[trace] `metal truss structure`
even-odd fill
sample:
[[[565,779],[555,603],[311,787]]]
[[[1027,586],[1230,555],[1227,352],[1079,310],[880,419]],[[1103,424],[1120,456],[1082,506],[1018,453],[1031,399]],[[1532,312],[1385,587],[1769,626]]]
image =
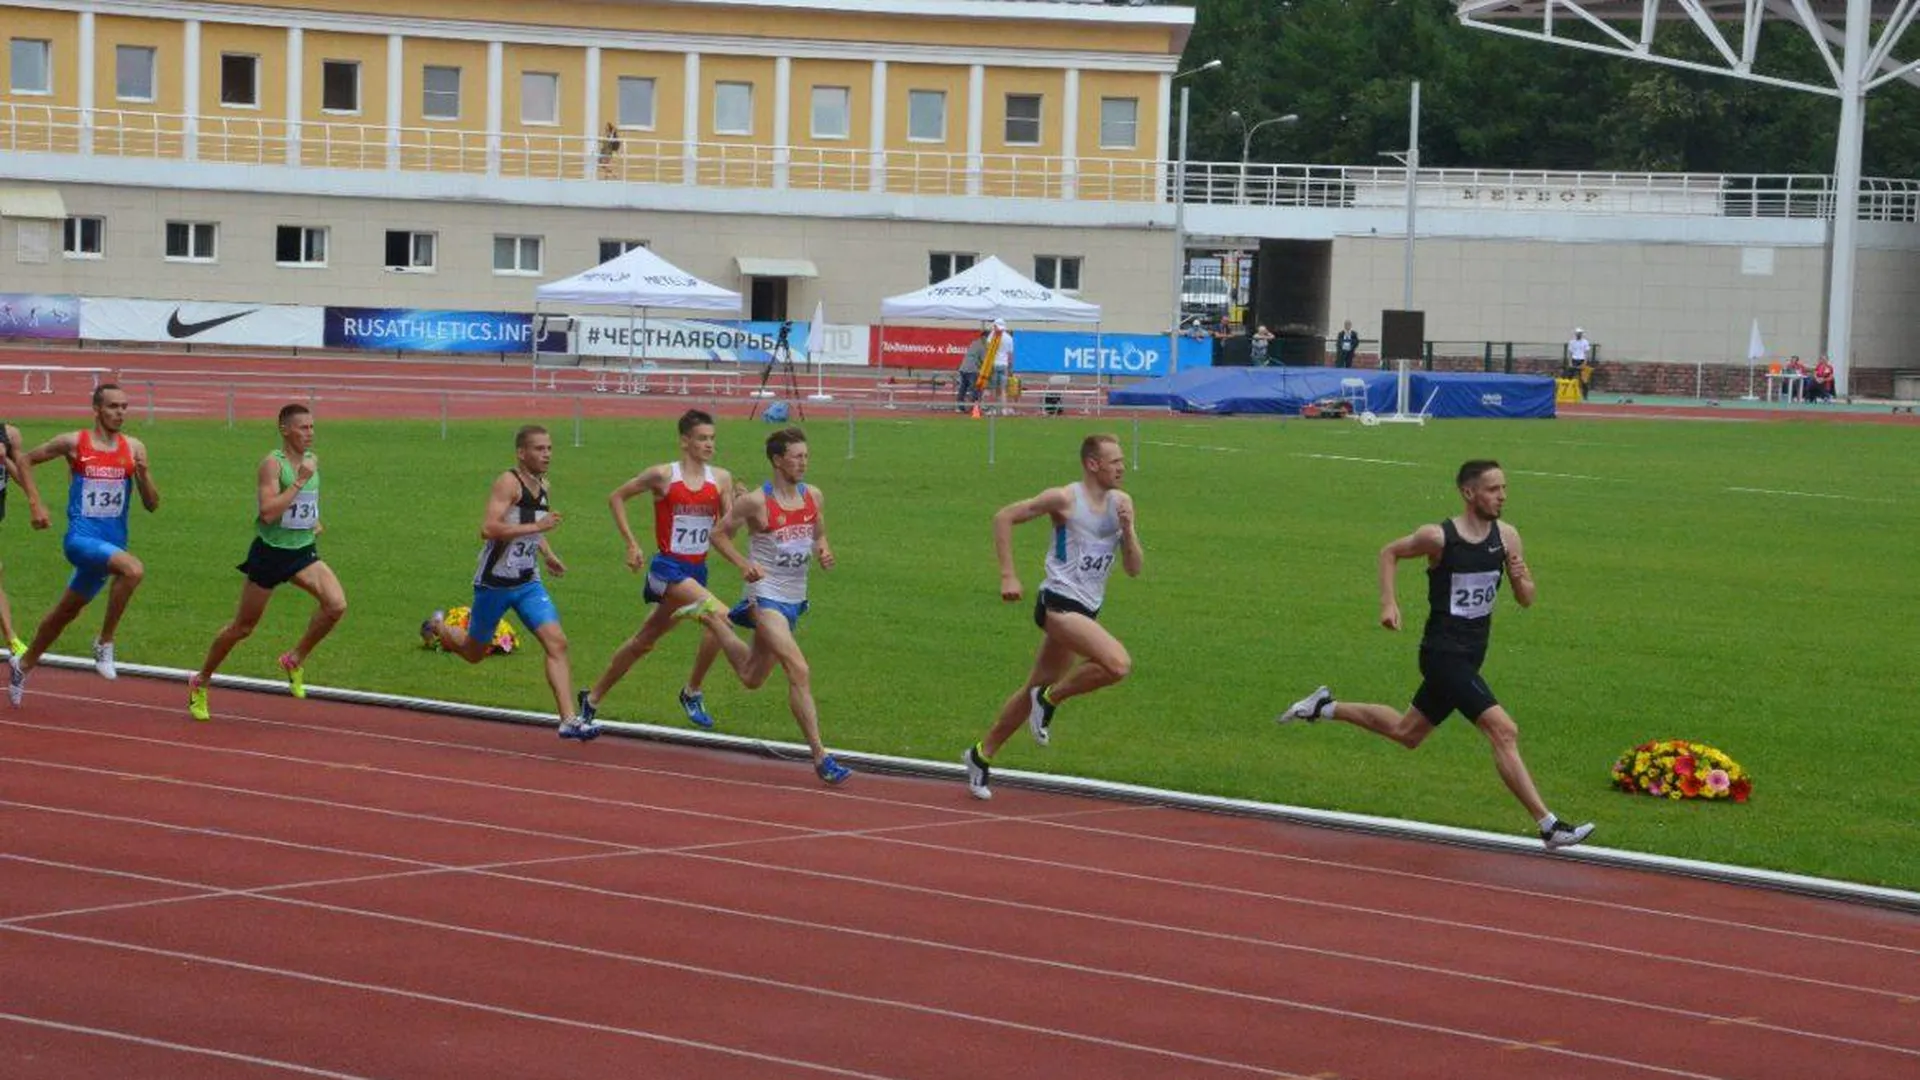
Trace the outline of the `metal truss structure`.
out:
[[[1849,380],[1865,97],[1894,80],[1920,86],[1920,62],[1902,45],[1920,13],[1920,0],[1458,0],[1457,18],[1468,27],[1604,54],[1838,98],[1841,106],[1836,144],[1834,220],[1830,235],[1831,274],[1827,310],[1826,352],[1835,366],[1837,390],[1845,394]],[[1810,39],[1831,80],[1813,81],[1771,68],[1762,52],[1761,28],[1767,21],[1795,25]],[[1659,27],[1676,24],[1691,27],[1694,35],[1657,35]],[[1698,57],[1703,42],[1709,58]]]

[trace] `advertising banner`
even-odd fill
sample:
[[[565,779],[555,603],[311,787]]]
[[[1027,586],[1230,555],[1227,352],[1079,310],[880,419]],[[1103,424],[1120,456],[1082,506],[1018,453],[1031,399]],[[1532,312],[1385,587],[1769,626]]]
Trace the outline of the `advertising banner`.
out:
[[[322,345],[322,308],[299,306],[88,297],[80,305],[80,335],[88,340],[160,343],[236,345],[291,348],[316,348]]]
[[[871,353],[880,367],[953,370],[958,368],[968,347],[979,334],[978,329],[888,325],[872,327]],[[1016,352],[1023,336],[1016,332]]]
[[[81,325],[79,297],[64,295],[0,293],[0,338],[44,340],[79,340]]]
[[[533,322],[531,314],[448,310],[328,307],[324,312],[324,344],[330,348],[461,353],[525,354],[532,352]]]
[[[713,362],[751,364],[768,364],[779,342],[783,325],[789,327],[786,343],[795,364],[808,363],[866,365],[865,327],[830,326],[816,351],[812,324],[804,321],[782,322],[647,317],[644,321],[637,314],[630,319],[626,316],[579,316],[574,319],[570,345],[578,355],[655,362]],[[555,351],[555,347],[543,342],[541,351]]]

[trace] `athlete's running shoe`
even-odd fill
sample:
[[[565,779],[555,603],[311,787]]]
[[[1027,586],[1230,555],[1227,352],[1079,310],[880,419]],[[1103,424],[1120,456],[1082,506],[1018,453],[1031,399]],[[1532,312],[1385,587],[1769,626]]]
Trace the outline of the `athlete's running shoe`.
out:
[[[602,732],[601,726],[595,722],[576,718],[571,721],[562,722],[558,728],[558,736],[563,739],[577,740],[584,742],[596,739]]]
[[[674,610],[673,617],[679,619],[698,618],[707,614],[727,615],[728,607],[724,602],[709,594],[700,600],[680,607]]]
[[[190,675],[187,683],[189,691],[189,712],[194,720],[203,722],[210,721],[211,717],[206,683],[198,673]]]
[[[1045,696],[1049,687],[1041,686],[1030,691],[1030,707],[1027,719],[1027,726],[1036,743],[1043,747],[1049,745],[1050,735],[1050,724],[1056,708]]]
[[[582,689],[576,694],[577,716],[580,722],[596,726],[597,706],[590,701],[590,690]]]
[[[829,754],[825,756],[815,764],[816,775],[825,783],[831,786],[837,786],[846,782],[852,774],[852,770],[840,763]]]
[[[989,800],[993,797],[989,786],[991,769],[989,763],[979,755],[977,744],[968,748],[963,757],[969,790],[973,797],[982,800]]]
[[[1327,686],[1321,686],[1307,697],[1296,702],[1275,718],[1276,722],[1284,724],[1301,721],[1312,722],[1333,717],[1334,698]]]
[[[440,644],[439,630],[446,613],[442,610],[434,610],[426,620],[421,624],[420,631],[423,647],[432,648]]]
[[[278,664],[289,680],[291,697],[305,699],[306,691],[304,679],[304,670],[302,666],[293,662],[292,653],[288,652],[281,655],[278,659]]]
[[[117,671],[114,658],[114,645],[110,642],[102,642],[96,641],[93,646],[94,665],[98,673],[105,679],[112,680],[117,679]]]
[[[691,723],[704,730],[711,730],[715,725],[715,721],[705,708],[703,692],[697,691],[690,692],[683,688],[679,693],[678,700]]]
[[[9,672],[8,696],[12,706],[17,707],[22,703],[28,673],[21,666],[18,654],[8,659]]]
[[[1590,822],[1576,826],[1556,820],[1552,826],[1541,830],[1540,834],[1545,847],[1550,850],[1573,846],[1581,843],[1587,839],[1595,829],[1595,824]]]

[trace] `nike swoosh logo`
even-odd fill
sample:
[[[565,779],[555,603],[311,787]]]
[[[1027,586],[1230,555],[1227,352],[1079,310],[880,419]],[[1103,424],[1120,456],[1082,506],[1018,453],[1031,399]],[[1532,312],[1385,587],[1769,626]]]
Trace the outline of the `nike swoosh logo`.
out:
[[[258,309],[254,309],[207,320],[189,323],[180,321],[180,309],[176,308],[169,318],[166,329],[169,336],[176,339],[187,338],[255,313]]]

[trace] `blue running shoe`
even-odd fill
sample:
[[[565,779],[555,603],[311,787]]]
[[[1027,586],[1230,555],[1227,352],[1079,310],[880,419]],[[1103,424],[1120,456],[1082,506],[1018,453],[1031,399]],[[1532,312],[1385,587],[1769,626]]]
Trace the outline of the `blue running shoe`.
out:
[[[558,729],[558,736],[563,739],[577,740],[584,742],[594,740],[602,734],[602,728],[595,722],[576,719],[571,722],[563,722]]]
[[[577,692],[577,716],[580,722],[588,724],[595,724],[597,716],[597,707],[590,701],[590,690],[583,689]]]
[[[831,786],[837,786],[846,782],[852,774],[852,770],[841,764],[829,754],[821,759],[815,766],[816,775],[825,783]]]
[[[702,730],[711,730],[715,725],[714,718],[705,710],[703,693],[699,691],[690,692],[683,688],[679,693],[678,699],[690,722]]]

